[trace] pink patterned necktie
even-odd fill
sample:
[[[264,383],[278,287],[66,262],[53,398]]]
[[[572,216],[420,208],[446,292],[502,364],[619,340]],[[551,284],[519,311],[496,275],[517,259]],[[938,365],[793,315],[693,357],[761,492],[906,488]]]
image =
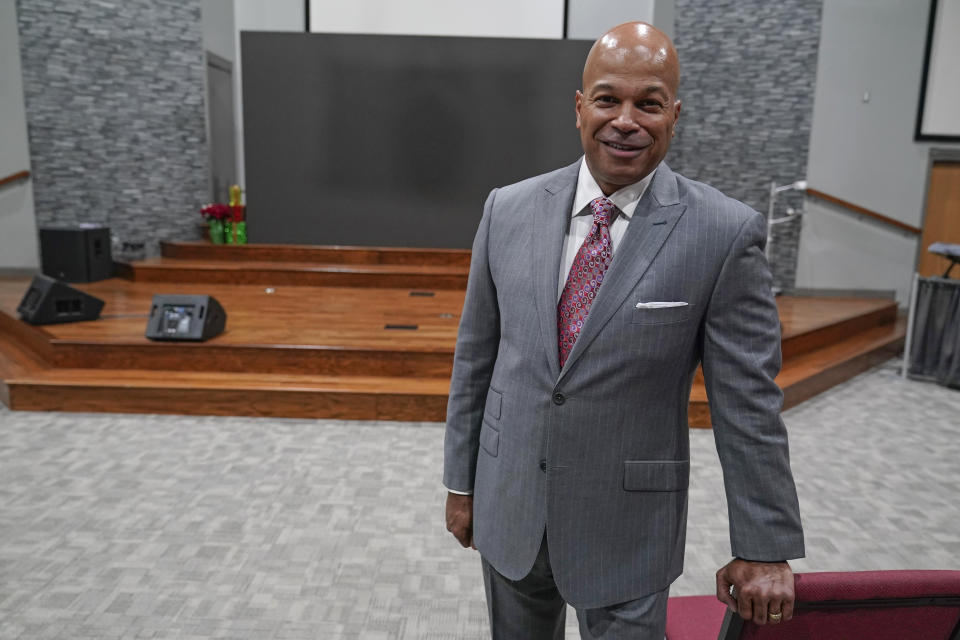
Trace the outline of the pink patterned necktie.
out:
[[[589,202],[593,215],[593,225],[575,257],[558,304],[558,341],[560,366],[563,367],[577,339],[612,258],[612,247],[609,226],[615,210],[614,204],[607,198],[601,197]]]

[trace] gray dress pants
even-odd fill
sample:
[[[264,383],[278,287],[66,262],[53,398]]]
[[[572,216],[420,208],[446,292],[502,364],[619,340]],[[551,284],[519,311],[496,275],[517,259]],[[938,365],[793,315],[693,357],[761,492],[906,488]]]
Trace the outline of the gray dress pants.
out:
[[[481,557],[492,640],[564,640],[566,605],[555,584],[550,564],[546,536],[544,536],[538,556],[530,573],[519,581],[513,581],[501,575]],[[663,590],[636,600],[596,609],[576,609],[581,638],[585,640],[664,640],[669,587]]]

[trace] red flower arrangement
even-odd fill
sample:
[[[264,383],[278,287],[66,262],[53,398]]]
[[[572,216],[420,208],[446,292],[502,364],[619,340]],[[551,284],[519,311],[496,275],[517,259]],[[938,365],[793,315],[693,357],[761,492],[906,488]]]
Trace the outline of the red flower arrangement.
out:
[[[222,221],[232,220],[233,216],[233,210],[229,205],[218,203],[206,204],[201,208],[200,213],[204,218]]]

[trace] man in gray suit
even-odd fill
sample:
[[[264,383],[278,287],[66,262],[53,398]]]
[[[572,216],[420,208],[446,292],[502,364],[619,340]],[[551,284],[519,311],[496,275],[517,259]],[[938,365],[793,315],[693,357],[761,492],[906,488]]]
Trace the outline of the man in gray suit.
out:
[[[791,618],[794,597],[792,573],[786,560],[803,556],[803,538],[784,425],[779,417],[783,396],[774,381],[781,363],[779,322],[763,248],[767,231],[763,216],[709,187],[676,174],[663,162],[680,112],[678,60],[671,40],[648,24],[631,23],[615,27],[594,44],[584,67],[582,91],[576,92],[576,121],[586,156],[571,166],[490,192],[477,233],[455,355],[446,428],[444,482],[448,490],[446,525],[461,544],[480,550],[493,637],[510,639],[563,638],[565,602],[576,608],[583,638],[663,638],[668,587],[683,571],[689,465],[687,408],[694,372],[702,364],[728,502],[733,560],[717,572],[717,597],[759,625]]]

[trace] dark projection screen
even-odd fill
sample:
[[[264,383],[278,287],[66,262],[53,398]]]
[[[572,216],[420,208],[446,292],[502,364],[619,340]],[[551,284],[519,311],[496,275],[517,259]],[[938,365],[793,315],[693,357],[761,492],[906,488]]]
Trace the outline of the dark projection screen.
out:
[[[469,248],[490,189],[570,164],[582,154],[574,114],[574,96],[590,41],[244,32],[242,38],[243,97],[248,233],[251,242],[266,243]]]

